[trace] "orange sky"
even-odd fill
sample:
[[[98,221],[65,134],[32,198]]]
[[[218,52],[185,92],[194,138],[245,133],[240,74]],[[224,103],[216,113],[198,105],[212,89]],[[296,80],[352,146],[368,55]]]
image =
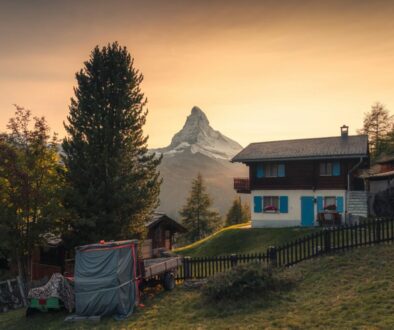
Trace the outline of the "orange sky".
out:
[[[149,147],[167,146],[174,133],[181,128],[192,107],[196,105],[205,111],[213,127],[244,145],[257,141],[337,135],[342,124],[348,124],[352,133],[362,126],[363,115],[375,101],[381,101],[391,111],[394,107],[394,3],[389,1],[327,1],[324,5],[314,1],[138,1],[13,1],[0,1],[0,130],[4,130],[9,117],[13,114],[13,103],[28,107],[37,115],[45,115],[52,129],[64,136],[63,122],[66,117],[75,82],[74,75],[82,66],[94,46],[117,40],[128,48],[135,58],[135,64],[145,76],[143,89],[148,99],[149,116],[145,131],[150,136]]]

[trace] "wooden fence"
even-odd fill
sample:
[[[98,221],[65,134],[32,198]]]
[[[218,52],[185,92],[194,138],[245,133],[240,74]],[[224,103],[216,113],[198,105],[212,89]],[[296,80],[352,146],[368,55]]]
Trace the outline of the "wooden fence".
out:
[[[184,257],[183,265],[178,270],[177,280],[205,278],[212,276],[217,273],[225,271],[241,263],[256,262],[263,263],[274,266],[283,267],[291,266],[305,260],[320,256],[326,254],[331,254],[357,247],[374,245],[394,240],[394,218],[387,219],[375,219],[352,225],[347,225],[336,227],[326,228],[318,232],[309,234],[302,238],[289,242],[277,247],[270,247],[265,253],[255,254],[248,254],[213,257]]]
[[[267,263],[268,259],[266,254],[258,253],[253,254],[233,254],[228,256],[208,257],[193,257],[195,258],[187,257],[183,257],[183,263],[178,269],[177,280],[194,279],[199,279],[208,277],[212,276],[217,273],[223,272],[230,269],[238,264],[248,263],[252,262]]]

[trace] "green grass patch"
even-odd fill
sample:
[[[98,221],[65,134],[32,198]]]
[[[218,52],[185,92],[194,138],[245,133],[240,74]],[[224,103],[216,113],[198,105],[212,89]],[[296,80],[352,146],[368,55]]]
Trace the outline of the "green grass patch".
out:
[[[312,232],[321,230],[317,228],[302,228],[298,227],[286,228],[247,228],[243,225],[238,225],[227,227],[214,234],[209,237],[185,247],[175,250],[175,252],[185,256],[197,257],[198,256],[214,256],[227,255],[235,253],[262,253],[266,252],[267,248],[271,246],[277,246],[290,241],[304,236]]]
[[[22,310],[0,314],[0,328],[5,329],[174,329],[336,329],[393,329],[394,320],[394,245],[382,245],[380,246],[362,248],[332,256],[328,256],[301,263],[287,270],[289,276],[295,279],[294,289],[272,296],[255,295],[252,299],[234,299],[223,304],[206,302],[199,289],[189,290],[180,286],[171,292],[160,291],[144,298],[145,308],[139,309],[128,320],[119,322],[106,318],[99,323],[81,323],[63,324],[65,313],[56,314],[45,313],[26,321]]]

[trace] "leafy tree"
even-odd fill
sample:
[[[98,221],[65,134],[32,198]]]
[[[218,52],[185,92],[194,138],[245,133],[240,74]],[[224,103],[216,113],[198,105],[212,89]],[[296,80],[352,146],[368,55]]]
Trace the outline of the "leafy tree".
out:
[[[230,226],[236,224],[244,223],[250,221],[250,209],[248,204],[242,204],[241,198],[240,197],[236,197],[233,201],[233,203],[230,209],[227,214],[226,219],[226,226]]]
[[[69,136],[63,141],[64,161],[68,171],[67,176],[70,187],[66,197],[66,205],[75,215],[75,219],[71,224],[78,244],[93,242],[103,239],[108,240],[126,239],[144,233],[144,224],[157,205],[161,181],[157,169],[161,159],[148,153],[147,144],[148,137],[143,135],[143,127],[146,121],[147,112],[146,107],[147,100],[141,90],[140,85],[144,77],[134,66],[134,61],[126,48],[115,42],[101,49],[97,46],[92,51],[89,60],[84,63],[84,68],[76,74],[78,86],[74,89],[75,97],[71,101],[68,123],[64,125]]]
[[[60,232],[64,211],[61,201],[64,187],[64,169],[60,162],[58,152],[56,134],[51,138],[49,134],[49,129],[44,118],[33,117],[33,125],[31,129],[31,112],[23,108],[16,106],[15,118],[11,118],[7,127],[10,132],[1,134],[0,139],[0,249],[8,250],[12,253],[13,259],[17,263],[19,274],[25,279],[29,273],[29,260],[34,246],[43,242],[42,234],[49,232],[56,234]]]
[[[212,200],[206,190],[202,176],[199,173],[196,178],[192,181],[192,185],[189,197],[187,199],[186,203],[180,212],[182,218],[182,222],[188,231],[185,235],[186,240],[193,242],[203,238],[219,229],[222,224],[222,220],[219,214],[215,211],[211,210]]]
[[[380,103],[378,102],[371,106],[371,111],[365,114],[363,128],[358,132],[362,134],[367,134],[369,138],[369,143],[372,157],[374,158],[378,157],[381,153],[385,152],[392,147],[389,137],[390,137],[390,131],[393,135],[394,125],[394,117],[390,115],[389,111]]]

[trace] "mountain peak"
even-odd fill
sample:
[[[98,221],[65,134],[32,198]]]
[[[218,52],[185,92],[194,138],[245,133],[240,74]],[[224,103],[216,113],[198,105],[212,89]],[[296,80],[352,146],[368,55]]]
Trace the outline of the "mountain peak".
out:
[[[228,138],[212,128],[205,113],[199,107],[194,106],[183,127],[179,132],[174,135],[169,146],[165,148],[158,149],[157,151],[166,154],[173,154],[189,150],[193,153],[199,152],[212,158],[230,159],[243,148],[236,142]]]
[[[206,114],[197,106],[194,106],[191,111],[191,115],[190,116],[199,118],[200,119],[204,119],[202,120],[208,121]]]

